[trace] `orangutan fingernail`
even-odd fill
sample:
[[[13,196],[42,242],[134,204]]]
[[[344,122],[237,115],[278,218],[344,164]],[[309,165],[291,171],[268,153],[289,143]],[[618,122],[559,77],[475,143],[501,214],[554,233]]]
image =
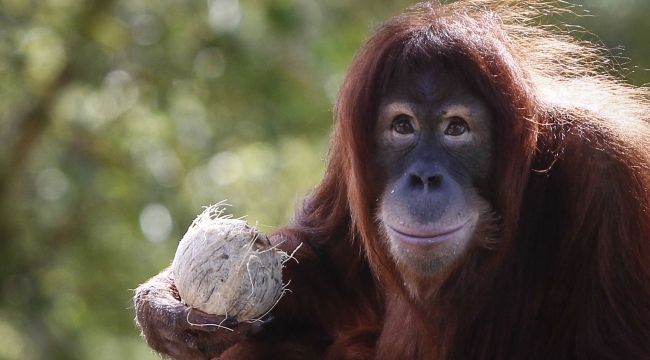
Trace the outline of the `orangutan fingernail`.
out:
[[[261,326],[264,327],[268,326],[274,319],[273,315],[272,314],[268,314],[260,321],[262,321]]]
[[[235,319],[237,318],[225,318],[225,319],[221,321],[219,325],[230,328],[233,328],[239,325],[239,322]]]

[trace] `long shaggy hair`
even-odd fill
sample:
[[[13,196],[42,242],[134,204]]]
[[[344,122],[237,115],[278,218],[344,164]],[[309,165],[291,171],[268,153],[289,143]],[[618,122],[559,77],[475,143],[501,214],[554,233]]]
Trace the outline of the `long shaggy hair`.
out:
[[[336,119],[325,177],[297,214],[292,226],[280,232],[295,239],[305,239],[315,248],[329,248],[334,262],[347,263],[349,287],[355,287],[354,270],[368,263],[388,307],[392,296],[403,298],[404,283],[412,281],[398,273],[384,246],[375,219],[378,193],[374,175],[375,156],[373,134],[380,98],[395,70],[437,65],[454,72],[483,98],[494,112],[495,165],[492,181],[482,189],[496,213],[497,237],[493,248],[472,251],[458,268],[424,297],[407,301],[437,328],[426,333],[437,338],[429,350],[415,341],[403,354],[426,358],[434,351],[444,358],[465,359],[575,358],[586,359],[650,359],[650,131],[650,106],[648,89],[630,86],[617,77],[613,60],[603,48],[575,40],[551,26],[538,26],[539,18],[561,11],[545,1],[471,0],[442,5],[435,2],[421,3],[380,25],[353,59],[335,106]],[[402,334],[384,334],[386,344]],[[382,353],[389,358],[388,344]]]

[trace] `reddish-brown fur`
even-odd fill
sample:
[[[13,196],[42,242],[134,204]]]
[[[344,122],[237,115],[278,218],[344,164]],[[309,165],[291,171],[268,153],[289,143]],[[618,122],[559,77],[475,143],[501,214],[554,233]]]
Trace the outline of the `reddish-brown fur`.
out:
[[[598,49],[578,44],[562,35],[529,24],[550,7],[540,2],[477,0],[442,6],[432,3],[418,6],[380,26],[353,60],[338,100],[329,161],[323,181],[307,199],[290,226],[276,233],[271,240],[290,253],[303,242],[284,274],[291,290],[274,310],[275,321],[267,330],[230,348],[222,357],[237,359],[556,359],[650,359],[650,146],[649,109],[647,91],[626,85],[608,75],[595,75],[591,70],[604,65]],[[381,95],[393,68],[432,59],[450,65],[495,110],[495,181],[487,197],[495,211],[494,238],[470,249],[458,267],[436,279],[423,281],[398,272],[389,256],[375,220],[378,184],[374,184],[373,129]]]

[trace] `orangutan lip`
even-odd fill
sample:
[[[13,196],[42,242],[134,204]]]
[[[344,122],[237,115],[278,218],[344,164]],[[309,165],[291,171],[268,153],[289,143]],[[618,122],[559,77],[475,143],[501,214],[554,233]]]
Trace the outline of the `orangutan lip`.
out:
[[[446,230],[440,233],[435,234],[431,235],[417,235],[407,234],[399,231],[389,225],[387,225],[388,228],[393,234],[396,238],[403,242],[411,245],[422,246],[438,244],[449,240],[454,238],[461,233],[464,228],[469,224],[469,219],[456,228],[450,230]]]

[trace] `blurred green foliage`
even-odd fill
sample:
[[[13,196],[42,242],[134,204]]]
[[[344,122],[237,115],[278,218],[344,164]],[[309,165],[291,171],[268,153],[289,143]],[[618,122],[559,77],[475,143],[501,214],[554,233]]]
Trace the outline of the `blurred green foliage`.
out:
[[[203,206],[227,199],[235,216],[246,216],[267,233],[287,222],[295,206],[322,175],[334,99],[350,59],[368,33],[378,22],[412,2],[375,0],[0,0],[0,359],[157,359],[139,337],[133,322],[132,289],[169,264],[179,239]],[[582,0],[584,7],[596,16],[570,19],[596,34],[610,47],[625,46],[614,54],[634,60],[626,64],[630,81],[639,85],[650,82],[650,74],[642,68],[650,63],[650,3],[646,0]]]

